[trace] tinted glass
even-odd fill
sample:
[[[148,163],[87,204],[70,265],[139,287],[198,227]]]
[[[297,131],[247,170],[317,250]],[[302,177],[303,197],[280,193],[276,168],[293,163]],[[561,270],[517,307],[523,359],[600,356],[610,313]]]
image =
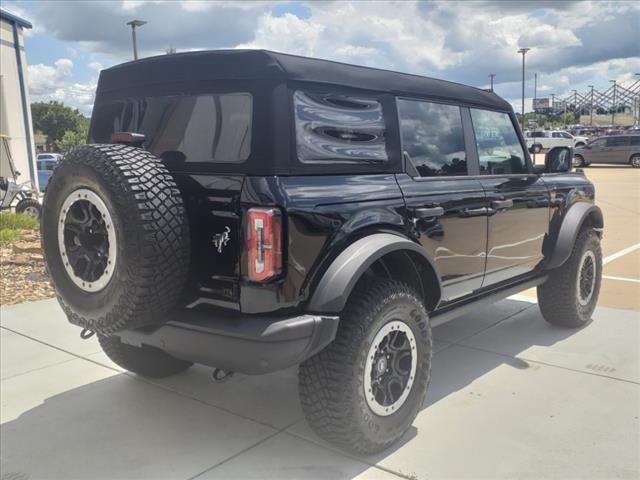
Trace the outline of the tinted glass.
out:
[[[593,148],[600,148],[605,146],[606,142],[606,138],[599,138],[601,139],[597,139],[590,143],[589,146]]]
[[[610,147],[628,146],[630,143],[630,137],[626,136],[620,136],[618,137],[611,137],[607,139],[607,146]]]
[[[252,111],[252,98],[249,93],[190,96],[171,96],[130,99],[97,106],[93,112],[92,142],[109,143],[113,132],[131,132],[142,133],[146,136],[145,148],[165,161],[177,166],[185,162],[211,162],[234,163],[246,160],[250,154]]]
[[[293,96],[294,103],[297,150],[298,158],[303,162],[311,163],[328,161],[336,163],[380,162],[387,160],[385,123],[381,104],[375,99],[358,96],[297,92]]]
[[[471,109],[471,113],[480,164],[480,173],[484,175],[511,174],[528,173],[525,155],[514,126],[509,115],[505,113],[475,109]]]
[[[630,144],[633,145],[640,145],[640,136],[631,136],[630,139]]]
[[[49,159],[53,159],[54,157],[52,155],[44,154],[40,154],[39,156],[38,154],[38,159],[43,160]]]
[[[398,99],[398,106],[403,148],[406,155],[419,175],[425,177],[449,175],[465,175],[467,171],[466,153],[465,149],[460,107],[421,101]]]
[[[573,138],[572,135],[566,132],[561,132],[562,139],[563,138],[569,139]]]

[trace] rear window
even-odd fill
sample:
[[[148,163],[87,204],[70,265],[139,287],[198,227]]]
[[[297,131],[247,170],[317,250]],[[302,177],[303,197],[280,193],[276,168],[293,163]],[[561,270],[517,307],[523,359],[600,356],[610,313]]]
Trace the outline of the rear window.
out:
[[[306,163],[353,163],[368,162],[373,163],[387,161],[386,140],[386,129],[381,105],[376,99],[359,96],[302,92],[297,90],[293,96],[296,132],[296,147],[299,160]]]
[[[145,148],[166,162],[176,165],[186,162],[204,162],[239,163],[247,159],[250,153],[252,116],[252,97],[249,93],[217,94],[190,96],[165,96],[127,99],[99,105],[94,108],[91,141],[98,143],[109,143],[113,132],[133,132],[145,134]]]

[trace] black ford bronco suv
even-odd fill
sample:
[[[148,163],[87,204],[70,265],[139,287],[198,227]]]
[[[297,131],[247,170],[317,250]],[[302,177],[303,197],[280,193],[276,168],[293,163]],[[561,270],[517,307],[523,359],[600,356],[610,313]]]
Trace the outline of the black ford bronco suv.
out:
[[[233,371],[249,374],[267,373],[299,364],[299,393],[307,421],[321,437],[356,452],[372,454],[389,446],[405,433],[422,407],[429,380],[432,351],[431,328],[477,307],[536,286],[542,316],[551,324],[577,328],[588,322],[596,305],[601,279],[602,212],[594,203],[594,187],[581,172],[571,172],[571,148],[551,149],[543,165],[533,165],[511,106],[493,93],[440,80],[264,51],[235,50],[187,53],[150,58],[113,67],[100,73],[88,144],[71,150],[52,175],[45,197],[42,230],[46,261],[61,305],[71,323],[97,334],[102,348],[115,363],[142,376],[161,377],[178,373],[197,363],[215,367],[218,378]]]

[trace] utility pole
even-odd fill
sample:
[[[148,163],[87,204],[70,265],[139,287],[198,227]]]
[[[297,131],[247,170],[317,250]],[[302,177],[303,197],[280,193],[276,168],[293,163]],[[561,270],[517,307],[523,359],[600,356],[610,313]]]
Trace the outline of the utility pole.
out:
[[[574,95],[573,109],[574,115],[574,119],[575,121],[577,110],[578,112],[577,105],[577,90],[573,89],[572,91]],[[579,122],[579,114],[578,116],[578,124]]]
[[[566,99],[564,100],[563,101],[563,127],[566,131],[567,125],[566,117],[567,111],[567,103]]]
[[[522,48],[517,51],[522,54],[522,123],[521,127],[523,131],[524,129],[525,119],[524,114],[525,116],[525,108],[524,104],[525,100],[525,56],[527,52],[531,50],[530,48]]]
[[[137,44],[136,37],[136,27],[140,27],[146,24],[147,23],[146,21],[136,20],[131,20],[133,21],[127,22],[127,25],[130,25],[132,29],[132,42],[133,48],[134,60],[138,60]]]
[[[494,90],[494,79],[496,75],[497,74],[491,73],[489,74],[490,80],[490,89],[492,93]]]
[[[611,83],[613,83],[613,100],[612,115],[611,119],[612,129],[615,125],[615,119],[616,99],[616,80],[610,80]]]
[[[555,94],[552,93],[551,96],[551,112],[552,116],[555,116]]]
[[[537,72],[535,72],[534,75],[534,104],[537,97]]]
[[[593,107],[594,91],[594,87],[593,85],[589,85],[590,89],[591,87],[590,106],[590,126],[593,126]]]

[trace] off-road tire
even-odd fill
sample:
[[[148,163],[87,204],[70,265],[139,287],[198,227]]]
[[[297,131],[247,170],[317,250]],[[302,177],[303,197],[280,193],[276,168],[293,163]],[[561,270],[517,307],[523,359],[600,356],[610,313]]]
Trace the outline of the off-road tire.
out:
[[[70,322],[102,334],[111,334],[121,330],[166,322],[168,314],[181,296],[186,281],[190,251],[188,223],[181,195],[170,173],[157,157],[142,149],[123,145],[95,144],[82,146],[69,151],[54,171],[45,194],[41,224],[42,243],[47,265],[58,299]],[[87,189],[97,194],[105,204],[112,218],[117,241],[115,268],[109,281],[103,289],[92,293],[78,287],[66,271],[58,243],[58,223],[63,201],[77,189]]]
[[[16,213],[23,214],[30,216],[35,219],[39,221],[42,216],[42,206],[36,199],[30,198],[24,198],[18,202],[15,208]],[[33,208],[37,212],[37,216],[31,215],[29,213],[25,213],[31,208],[33,212]]]
[[[358,288],[351,296],[343,312],[335,340],[326,348],[300,365],[299,374],[299,389],[302,408],[309,425],[323,439],[358,454],[370,454],[382,451],[398,440],[409,428],[423,404],[430,376],[432,341],[429,319],[421,298],[408,286],[400,282],[387,280],[380,280]],[[378,416],[371,410],[365,398],[364,383],[365,366],[369,348],[375,336],[385,324],[398,319],[406,323],[414,334],[417,346],[417,366],[414,383],[406,400],[395,413],[387,416]]]
[[[599,238],[595,231],[589,226],[584,226],[579,233],[570,256],[562,266],[550,272],[548,280],[537,288],[538,304],[544,318],[548,323],[564,327],[575,328],[580,327],[589,322],[597,303],[601,283],[602,267],[602,255]],[[577,287],[581,259],[588,250],[594,253],[596,272],[594,289],[590,301],[585,305],[581,305],[578,300]]]
[[[114,363],[127,370],[145,377],[156,378],[161,378],[177,374],[186,370],[193,365],[193,363],[178,359],[159,349],[147,346],[137,347],[132,346],[122,343],[117,336],[109,336],[97,335],[100,345],[105,353]]]
[[[635,154],[633,155],[632,155],[629,161],[629,163],[632,167],[636,168],[640,168],[640,155],[636,154]]]

